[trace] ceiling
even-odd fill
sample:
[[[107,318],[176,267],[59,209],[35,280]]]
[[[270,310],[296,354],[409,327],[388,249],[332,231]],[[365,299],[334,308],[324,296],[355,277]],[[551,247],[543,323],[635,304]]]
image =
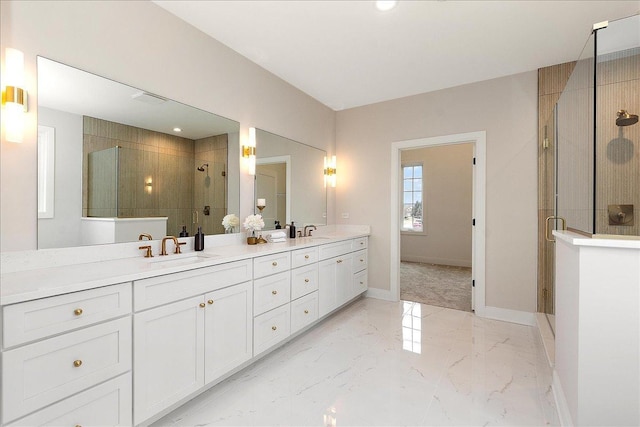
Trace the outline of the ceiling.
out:
[[[334,110],[340,110],[532,70],[577,59],[590,33],[593,23],[622,18],[640,12],[640,0],[626,1],[401,1],[388,13],[377,10],[373,1],[254,1],[154,0],[155,3],[246,57]]]

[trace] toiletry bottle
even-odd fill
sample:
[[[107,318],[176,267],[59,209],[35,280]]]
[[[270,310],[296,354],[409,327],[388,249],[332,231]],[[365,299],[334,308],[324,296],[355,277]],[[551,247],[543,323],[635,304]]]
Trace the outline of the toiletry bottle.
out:
[[[179,234],[179,237],[188,237],[189,235],[186,229],[186,225],[184,225],[182,226],[182,230]]]
[[[199,226],[194,238],[194,250],[197,251],[202,251],[204,248],[204,234],[201,229],[201,226]]]
[[[293,221],[292,221],[289,227],[289,237],[291,238],[295,238],[296,236],[296,228]]]
[[[275,229],[282,229],[282,226],[280,225],[280,221],[276,220],[275,223]]]

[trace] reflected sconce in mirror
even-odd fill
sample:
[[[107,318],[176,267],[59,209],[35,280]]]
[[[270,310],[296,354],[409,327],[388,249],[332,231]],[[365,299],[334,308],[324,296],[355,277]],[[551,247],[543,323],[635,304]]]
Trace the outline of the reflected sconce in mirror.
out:
[[[2,87],[2,94],[3,122],[6,140],[15,143],[23,143],[24,115],[28,108],[27,97],[27,91],[23,89],[24,83],[24,55],[21,51],[10,48],[5,49],[5,60]]]
[[[153,186],[152,179],[153,178],[149,177],[145,180],[145,190],[147,194],[151,194],[152,192]]]
[[[324,157],[324,186],[326,187],[330,186],[336,188],[336,184],[337,164],[336,157],[335,155],[330,158],[328,157]]]
[[[247,144],[242,146],[242,154],[243,158],[247,159],[247,170],[250,175],[255,175],[256,167],[256,129],[252,127],[249,130],[249,139]]]

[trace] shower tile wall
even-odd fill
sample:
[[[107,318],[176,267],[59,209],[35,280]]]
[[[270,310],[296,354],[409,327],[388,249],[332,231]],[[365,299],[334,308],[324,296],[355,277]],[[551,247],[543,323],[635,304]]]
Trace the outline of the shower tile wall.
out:
[[[84,121],[83,162],[83,216],[101,216],[102,212],[92,212],[89,208],[87,189],[88,179],[88,153],[107,149],[117,146],[122,147],[120,158],[118,194],[119,202],[117,216],[122,217],[135,217],[168,216],[167,233],[177,235],[184,224],[191,229],[193,207],[194,181],[194,141],[170,135],[85,116]],[[144,186],[150,181],[151,187]]]
[[[640,48],[635,48],[599,58],[597,67],[596,120],[596,234],[640,235],[640,123],[630,126],[620,127],[615,124],[617,110],[625,109],[631,114],[640,114]],[[634,226],[609,225],[607,207],[611,204],[634,204]]]
[[[538,204],[538,312],[553,313],[553,294],[554,244],[546,241],[545,236],[545,218],[554,215],[554,181],[555,139],[553,116],[553,109],[561,94],[575,66],[575,61],[538,69],[538,78],[539,99],[538,104]],[[546,149],[544,143],[545,136],[545,126],[549,145]]]
[[[220,234],[225,232],[221,222],[227,211],[227,182],[228,135],[224,134],[195,140],[195,151],[194,160],[191,165],[192,170],[195,171],[194,180],[194,206],[198,213],[198,222],[203,228],[204,234]],[[210,165],[203,172],[195,170],[204,164]],[[205,206],[209,206],[209,215],[205,215]],[[234,213],[239,216],[238,212]]]

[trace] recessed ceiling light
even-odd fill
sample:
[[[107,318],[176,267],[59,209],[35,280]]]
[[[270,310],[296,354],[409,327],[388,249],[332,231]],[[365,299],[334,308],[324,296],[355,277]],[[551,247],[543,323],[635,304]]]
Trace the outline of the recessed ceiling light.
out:
[[[392,1],[378,0],[380,1],[376,1],[376,6],[378,10],[383,11],[387,11],[392,9],[397,5],[397,1]]]
[[[174,127],[173,130],[175,132],[181,132],[182,130],[182,129],[178,127]]]

